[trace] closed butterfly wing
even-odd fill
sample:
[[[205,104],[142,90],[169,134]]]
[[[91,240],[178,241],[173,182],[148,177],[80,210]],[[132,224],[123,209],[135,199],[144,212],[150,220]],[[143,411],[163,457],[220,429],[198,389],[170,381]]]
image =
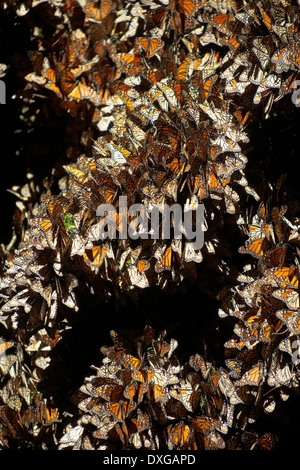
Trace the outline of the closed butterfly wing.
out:
[[[172,247],[167,247],[158,260],[155,265],[155,271],[158,273],[160,273],[166,270],[170,271],[172,268]]]
[[[299,334],[300,332],[300,315],[298,311],[291,310],[287,309],[281,309],[276,312],[276,317],[278,318],[285,323],[292,335],[293,334]]]
[[[273,292],[273,296],[278,299],[283,301],[286,305],[288,309],[294,310],[298,310],[300,306],[299,297],[299,293],[295,290],[291,288],[286,288],[284,289],[278,289]]]
[[[87,249],[83,255],[84,260],[90,267],[94,269],[98,269],[102,264],[104,260],[107,250],[105,245],[101,245],[103,246],[96,246],[91,249]]]
[[[243,374],[243,376],[235,383],[240,386],[249,385],[251,385],[258,386],[262,384],[265,378],[264,365],[260,362],[255,366],[253,367]]]
[[[183,422],[179,422],[174,425],[175,426],[170,426],[168,429],[168,448],[171,450],[182,450],[188,448],[187,445],[189,440],[192,435],[191,431],[188,424]]]
[[[272,433],[266,433],[258,439],[258,441],[257,445],[259,450],[270,451],[270,450],[274,450],[278,441],[278,439],[276,435]]]

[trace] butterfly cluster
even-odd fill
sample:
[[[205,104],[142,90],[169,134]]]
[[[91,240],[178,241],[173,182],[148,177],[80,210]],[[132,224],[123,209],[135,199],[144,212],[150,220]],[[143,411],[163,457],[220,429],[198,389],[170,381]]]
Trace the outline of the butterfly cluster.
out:
[[[21,344],[15,341],[6,341],[1,338],[0,347],[0,353],[1,387],[0,426],[1,434],[0,441],[2,449],[16,449],[25,446],[25,448],[37,448],[35,443],[39,442],[42,449],[43,447],[43,442],[52,441],[55,434],[56,425],[60,420],[58,409],[53,406],[50,399],[45,398],[42,393],[38,390],[37,384],[38,380],[26,367],[24,357],[25,353],[22,348]]]
[[[75,425],[67,424],[59,443],[59,449],[79,450],[138,449],[157,450],[161,449],[176,450],[225,449],[225,437],[234,419],[234,406],[242,401],[236,393],[236,389],[227,372],[223,369],[214,369],[213,365],[198,354],[191,357],[188,364],[182,365],[174,353],[178,344],[175,339],[167,340],[165,331],[156,336],[152,328],[147,326],[141,336],[133,336],[127,332],[123,337],[112,331],[113,346],[101,348],[104,358],[100,366],[91,366],[97,374],[86,377],[85,382],[79,389],[77,398],[80,417]],[[273,448],[271,442],[264,447]],[[273,436],[274,443],[277,437]]]
[[[297,111],[291,100],[300,71],[299,6],[288,0],[246,1],[222,0],[139,0],[63,1],[16,0],[6,2],[1,13],[17,17],[26,25],[30,38],[26,61],[17,69],[22,76],[16,95],[21,104],[20,118],[28,136],[44,122],[62,128],[50,173],[43,177],[34,166],[27,172],[27,182],[8,189],[17,198],[13,237],[8,246],[1,246],[0,287],[0,322],[3,347],[0,351],[1,385],[1,447],[10,447],[14,437],[49,448],[98,449],[122,448],[175,449],[271,448],[277,439],[271,434],[260,435],[250,427],[261,413],[270,413],[299,385],[297,364],[299,325],[299,208],[283,175],[273,182],[251,151],[252,129],[281,111],[285,117]],[[130,298],[138,305],[141,294],[150,287],[173,293],[181,286],[190,285],[219,300],[220,328],[224,318],[234,319],[233,334],[224,344],[224,364],[216,366],[197,352],[186,364],[175,357],[176,342],[146,327],[142,336],[122,337],[112,332],[113,346],[101,349],[105,357],[101,366],[92,366],[97,375],[88,376],[76,395],[77,407],[70,424],[67,413],[57,409],[53,395],[43,396],[42,385],[56,360],[63,362],[57,351],[73,333],[78,318],[84,317],[82,297],[95,298],[99,306],[113,300],[118,308]],[[176,223],[171,217],[169,238],[144,236],[141,224],[128,208],[143,204],[147,222],[155,208],[161,214],[165,208],[177,204],[185,213],[203,206],[204,246],[196,248],[189,233],[183,230],[181,238],[175,237]],[[104,217],[97,210],[102,204],[111,207],[116,237],[103,239]],[[122,237],[124,231],[139,231],[139,238]],[[127,206],[123,213],[120,200],[126,196]],[[4,77],[8,69],[3,63],[0,70]],[[243,266],[242,255],[251,260]]]
[[[235,377],[242,395],[248,396],[252,403],[256,402],[268,414],[275,409],[278,400],[287,400],[290,391],[299,386],[299,371],[297,362],[293,359],[297,354],[297,341],[299,318],[299,219],[293,215],[292,206],[289,211],[288,205],[272,206],[271,196],[268,206],[261,202],[256,213],[249,221],[240,220],[247,237],[245,244],[239,248],[240,253],[247,254],[254,260],[244,266],[242,273],[238,277],[239,284],[230,288],[231,292],[225,291],[222,296],[222,305],[219,311],[220,317],[231,316],[236,319],[232,337],[225,343],[226,361],[231,375]],[[253,386],[257,392],[253,394]]]

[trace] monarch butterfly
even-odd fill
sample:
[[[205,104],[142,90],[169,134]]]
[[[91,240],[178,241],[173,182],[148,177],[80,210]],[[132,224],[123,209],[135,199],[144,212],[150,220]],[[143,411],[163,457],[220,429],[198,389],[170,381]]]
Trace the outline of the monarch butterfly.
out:
[[[224,343],[224,347],[229,349],[231,348],[239,350],[243,349],[245,346],[245,342],[241,340],[238,338],[233,338]]]
[[[155,355],[154,358],[150,355],[148,355],[148,359],[152,367],[154,372],[151,377],[151,383],[157,384],[158,385],[162,387],[164,387],[167,385],[172,385],[178,383],[178,377],[174,374],[168,370],[166,371],[162,369],[157,368],[157,361]]]
[[[12,436],[17,436],[20,429],[20,424],[22,428],[22,424],[18,418],[18,414],[12,409],[8,406],[7,405],[3,405],[1,406],[0,407],[0,418],[2,423],[1,436],[1,444],[4,440],[5,443],[5,439],[4,435],[5,431],[3,429],[3,425],[8,428]]]
[[[190,54],[181,64],[178,68],[176,74],[179,80],[183,80],[188,77],[191,73],[193,69],[193,66],[192,57]]]
[[[172,268],[172,247],[170,246],[171,247],[167,247],[161,255],[155,265],[155,271],[158,273],[160,273],[164,271],[165,270],[171,270]]]
[[[184,247],[183,256],[184,261],[189,262],[193,261],[197,263],[201,263],[203,259],[203,256],[201,250],[197,250],[196,252],[193,246],[193,243],[189,242],[186,242]]]
[[[259,386],[264,381],[265,377],[265,369],[263,364],[260,360],[256,365],[244,373],[241,379],[237,380],[236,385],[239,386],[250,385]]]
[[[194,0],[178,0],[178,10],[187,17],[191,16],[197,7],[197,2]]]
[[[268,240],[264,237],[250,241],[246,242],[245,246],[240,247],[238,250],[239,253],[245,254],[249,254],[256,258],[261,258],[265,255],[267,246],[269,245]]]
[[[141,60],[141,56],[138,52],[134,54],[130,53],[121,53],[117,55],[112,55],[112,59],[118,60],[120,59],[122,63],[123,61],[122,67],[132,74],[134,76],[139,74],[142,73],[144,67],[143,66]]]
[[[250,81],[246,80],[242,80],[238,81],[237,79],[231,79],[226,83],[225,88],[226,93],[236,93],[243,94],[250,83]]]
[[[253,224],[249,225],[248,230],[248,232],[250,240],[254,240],[260,238],[266,238],[269,240],[273,240],[275,243],[272,224],[268,223],[262,223],[260,224]]]
[[[179,107],[178,106],[178,101],[176,95],[174,91],[171,87],[167,85],[168,81],[168,79],[164,79],[160,81],[162,82],[157,83],[157,85],[161,90],[164,94],[169,103],[175,108]]]
[[[91,416],[88,416],[88,421],[97,426],[97,429],[93,432],[93,436],[97,439],[105,440],[108,439],[108,435],[109,431],[113,429],[118,421],[110,420],[109,422],[107,418],[104,422],[103,418],[101,419],[98,418],[94,415]],[[102,447],[98,447],[99,450]],[[107,449],[107,446],[103,448]]]
[[[296,40],[292,40],[288,46],[289,48],[290,54],[290,58],[293,63],[293,68],[299,68],[300,64],[300,60],[299,56],[300,50],[299,44],[300,34],[299,32],[295,34]]]
[[[167,196],[167,197],[172,198],[175,202],[177,199],[177,195],[178,181],[177,177],[172,177],[164,182],[161,188],[161,192]]]
[[[191,356],[189,360],[189,364],[197,371],[199,371],[200,370],[202,375],[205,380],[209,377],[212,369],[212,364],[208,361],[205,360],[201,355],[197,353],[193,356]]]
[[[298,312],[299,311],[282,309],[283,310],[279,310],[275,313],[276,317],[283,321],[287,326],[292,334],[299,334],[300,332],[300,316]]]
[[[104,259],[107,252],[107,249],[105,245],[101,245],[103,246],[96,246],[91,249],[87,249],[83,255],[83,258],[85,261],[89,266],[99,268],[102,264]]]
[[[275,328],[265,319],[262,323],[260,327],[259,336],[259,340],[270,343],[272,336],[274,329],[276,332],[276,325]]]
[[[132,379],[142,383],[146,385],[150,383],[155,373],[153,369],[150,368],[146,370],[141,369],[137,370],[133,370],[132,375]]]
[[[47,329],[42,328],[44,329],[39,330],[35,335],[31,336],[29,346],[25,350],[31,352],[40,350],[41,351],[49,351],[53,349],[61,338],[61,336],[59,333],[55,333],[54,337],[49,336],[46,330]]]
[[[152,84],[150,85],[155,85],[156,83],[161,81],[164,77],[164,73],[162,71],[158,70],[144,70],[143,72],[143,76]]]
[[[111,182],[107,183],[109,184],[103,185],[103,187],[100,186],[99,191],[100,193],[108,204],[112,204],[116,197],[118,192],[118,188]],[[119,220],[119,216],[120,215],[116,214],[116,224],[118,221],[122,221],[122,216]],[[101,234],[101,223],[97,224]],[[99,235],[98,241],[101,237]]]
[[[284,96],[287,94],[292,92],[294,88],[296,81],[295,83],[296,77],[296,73],[289,76],[289,77],[282,81],[282,83],[279,90],[278,95],[274,100],[275,102],[279,100]]]
[[[190,437],[192,437],[192,433],[189,427],[189,425],[183,422],[178,422],[180,423],[177,423],[173,426],[169,426],[167,430],[168,434],[168,447],[170,450],[177,449],[182,450],[184,447],[185,449],[184,444],[186,444]]]
[[[237,53],[236,52],[241,44],[238,42],[237,36],[233,36],[229,38],[225,37],[222,37],[220,40],[221,44],[228,46],[233,53]]]
[[[198,184],[202,179],[203,183],[201,183],[207,187],[203,189],[202,184],[198,190],[198,197],[205,197],[206,191],[211,192],[223,193],[224,189],[224,185],[226,184],[226,180],[222,181],[222,180],[218,175],[218,164],[215,162],[207,162],[206,168],[202,168],[202,174],[199,175],[198,180]]]
[[[57,76],[56,69],[54,70],[50,65],[49,61],[45,56],[43,63],[43,70],[42,72],[43,74],[49,83],[55,84],[57,81]]]
[[[151,105],[143,104],[144,105],[140,106],[139,111],[140,115],[146,119],[144,120],[150,122],[153,124],[157,121],[160,115],[160,111],[155,108],[155,107]]]
[[[214,430],[214,429],[219,423],[217,419],[215,419],[207,417],[203,417],[197,416],[199,417],[191,418],[189,419],[189,423],[193,430],[198,434],[205,436],[209,435],[210,432]]]
[[[69,164],[71,165],[63,165],[63,167],[67,173],[76,178],[81,184],[85,184],[89,179],[88,174],[81,170],[75,165],[73,164]]]
[[[25,77],[26,80],[32,83],[34,83],[38,85],[44,85],[47,81],[45,77],[44,76],[40,76],[33,72],[28,74]]]
[[[6,75],[7,69],[7,65],[2,63],[0,63],[0,78],[4,77]]]
[[[220,390],[225,396],[229,398],[231,404],[234,405],[239,404],[237,403],[242,403],[242,401],[238,395],[237,395],[235,387],[229,375],[225,370],[221,369],[220,369],[216,372],[217,382],[218,386]]]
[[[296,274],[297,270],[296,266],[293,265],[289,267],[280,267],[272,268],[264,273],[267,280],[273,281],[272,285],[283,287],[291,287],[295,289],[299,287],[299,278]]]
[[[152,204],[159,207],[160,210],[163,210],[165,201],[165,197],[158,189],[155,184],[154,184],[150,182],[143,187],[142,186],[142,191],[146,196],[150,198]]]
[[[234,20],[234,17],[230,14],[217,13],[210,18],[210,24],[215,27],[220,31],[226,34],[227,35],[231,33],[232,32],[228,29],[227,25]]]
[[[156,99],[160,106],[163,111],[168,111],[169,108],[168,101],[162,91],[158,87],[156,83],[149,91],[149,95],[150,94]]]
[[[215,430],[214,430],[210,432],[209,435],[205,437],[204,442],[205,448],[209,450],[224,449],[225,447],[225,442],[219,433]]]
[[[157,384],[152,384],[149,390],[153,397],[153,398],[156,403],[159,402],[165,403],[169,397],[169,394],[166,388],[161,385]]]
[[[161,28],[163,27],[166,20],[168,14],[168,10],[164,7],[166,6],[162,6],[154,9],[148,13],[147,18],[150,24],[156,27]]]
[[[2,355],[2,353],[6,353],[7,350],[11,348],[11,347],[15,345],[15,343],[11,341],[3,341],[2,337],[1,339],[0,337],[0,355]]]
[[[247,431],[242,434],[241,441],[246,448],[248,450],[252,450],[256,448],[258,441],[258,434],[254,432],[251,432]]]
[[[191,400],[193,392],[193,389],[191,385],[187,382],[183,382],[179,384],[181,385],[180,386],[179,390],[174,388],[170,389],[169,392],[170,396],[181,402],[187,410],[191,412],[193,411],[192,406]]]
[[[273,30],[272,29],[273,24],[274,24],[271,18],[265,11],[259,3],[258,6],[258,7],[260,11],[263,21],[269,31]]]
[[[271,74],[266,77],[266,78],[262,80],[258,87],[256,91],[256,93],[252,101],[256,104],[260,103],[262,95],[264,95],[265,91],[271,88],[280,88],[281,83],[281,79],[276,75],[275,74]]]
[[[147,389],[147,385],[143,383],[139,382],[132,382],[126,386],[123,393],[124,393],[124,397],[129,399],[130,401],[134,402],[138,405],[142,400],[143,396]]]
[[[288,72],[291,66],[290,53],[288,47],[283,47],[283,48],[277,51],[273,54],[271,58],[271,62],[275,64],[275,72],[277,73]]]
[[[229,375],[235,379],[237,379],[241,377],[242,370],[242,366],[243,364],[241,359],[237,358],[229,358],[231,359],[226,359],[225,362],[226,366],[230,369],[229,371]]]
[[[260,329],[260,322],[258,321],[254,321],[256,320],[256,316],[254,316],[254,320],[252,320],[248,319],[249,323],[245,321],[245,327],[243,328],[243,332],[241,335],[242,338],[248,345],[249,341],[254,341],[258,340]]]
[[[143,271],[141,273],[139,270],[136,266],[129,266],[128,270],[127,271],[132,285],[139,287],[143,289],[147,287],[149,287],[149,282],[147,278],[147,277]]]
[[[146,53],[147,57],[151,57],[154,55],[163,48],[165,42],[161,39],[153,37],[154,38],[151,38],[141,37],[136,39],[136,44],[142,48]]]
[[[159,340],[153,341],[153,347],[152,349],[154,350],[155,354],[161,358],[165,356],[169,357],[170,358],[177,347],[178,346],[178,342],[173,338],[171,338],[169,342],[164,341],[162,338],[157,339]]]
[[[278,440],[277,436],[272,433],[266,433],[258,439],[258,441],[257,445],[259,450],[273,450],[276,445],[278,441]]]
[[[39,422],[46,426],[61,421],[58,410],[47,406],[45,402],[41,402],[38,406],[38,408],[35,412],[37,418]]]
[[[20,412],[22,407],[22,402],[19,396],[4,388],[1,392],[0,395],[4,403],[10,407],[8,408],[10,408],[17,411],[18,412]]]
[[[124,41],[128,39],[126,38],[130,38],[136,35],[136,32],[139,25],[139,18],[138,16],[134,16],[130,21],[127,29],[125,33],[120,39],[120,41]],[[141,11],[141,16],[143,16],[143,14]]]
[[[72,32],[71,36],[67,39],[69,39],[66,50],[66,61],[69,67],[73,67],[76,62],[81,61],[86,62],[86,54],[89,44],[89,40],[88,42],[86,35],[79,29]]]
[[[114,144],[109,144],[111,143],[107,144],[107,148],[109,149],[111,158],[114,162],[122,164],[127,162],[128,157],[130,157],[131,153],[130,151],[119,146],[115,146]]]
[[[37,220],[37,222],[38,226],[41,227],[41,228],[44,232],[48,234],[53,228],[51,220],[46,218],[42,219],[43,218]]]
[[[135,370],[139,368],[141,364],[141,360],[137,358],[136,357],[129,354],[124,354],[122,357],[122,358],[125,363],[127,367],[128,364],[130,368]]]
[[[287,288],[285,289],[278,289],[273,292],[273,296],[278,299],[283,301],[286,305],[288,309],[295,310],[299,309],[300,305],[299,298],[299,293],[293,289],[291,288]]]
[[[286,338],[280,342],[278,348],[279,350],[288,353],[291,357],[295,352],[298,356],[299,347],[299,345],[298,341],[294,341],[296,342],[294,342],[290,337]]]
[[[63,97],[63,95],[59,87],[54,83],[49,82],[51,83],[45,83],[45,88],[49,89],[49,90],[54,92],[58,97],[62,99]]]
[[[137,404],[129,400],[124,400],[124,401],[117,403],[110,403],[106,405],[106,408],[110,414],[114,416],[118,421],[122,422],[129,414],[129,413],[137,407]]]
[[[102,23],[102,22],[109,14],[113,9],[114,7],[114,3],[110,0],[102,0],[100,6],[96,6],[98,2],[90,2],[84,6],[87,16],[87,20],[90,21],[98,23]]]
[[[72,72],[71,71],[67,69],[63,69],[59,75],[59,84],[62,92],[64,96],[68,96],[76,84],[76,79]],[[55,77],[53,77],[52,82],[54,78]]]
[[[178,157],[174,157],[170,162],[168,165],[172,170],[174,174],[178,177],[179,176],[185,172],[189,171],[190,167],[190,166],[186,159],[182,159]]]
[[[278,364],[274,367],[271,366],[271,369],[268,374],[268,379],[267,381],[269,386],[274,387],[275,385],[275,387],[283,385],[289,385],[291,381],[292,377],[292,374],[288,364],[281,368],[279,364]]]
[[[142,273],[150,268],[150,262],[148,260],[142,259],[137,262],[137,268],[140,273]]]
[[[285,204],[279,208],[277,207],[273,207],[271,211],[271,219],[274,225],[275,230],[275,234],[277,238],[279,242],[285,241],[284,240],[285,221],[287,221],[288,220],[284,218],[284,214],[285,214],[288,208]]]
[[[200,103],[199,105],[202,109],[216,124],[217,128],[222,128],[225,126],[230,125],[232,121],[232,117],[228,110],[224,109],[224,110],[216,108],[214,105],[210,105],[205,102],[206,103]]]
[[[142,249],[142,247],[140,246],[134,250],[132,250],[129,248],[122,253],[119,260],[119,265],[120,269],[126,268],[133,264],[137,262],[139,256]]]
[[[79,101],[85,99],[87,99],[96,98],[97,96],[96,92],[90,87],[81,83],[80,83],[68,94],[68,98],[73,99]]]
[[[263,402],[263,408],[265,413],[272,413],[276,407],[276,401],[274,395],[268,395],[264,401]]]
[[[136,417],[131,419],[131,421],[136,427],[138,433],[139,431],[139,433],[147,429],[150,429],[151,425],[151,420],[147,413],[141,413],[143,412],[139,409],[138,408]]]
[[[265,70],[266,67],[270,59],[269,49],[268,48],[266,44],[264,44],[262,38],[257,38],[253,39],[253,45],[252,50],[257,57],[263,70]]]
[[[92,387],[92,389],[90,393],[91,396],[96,397],[102,397],[104,400],[112,402],[117,402],[122,398],[123,394],[123,386],[116,384],[103,384],[105,385],[101,385],[98,387]]]

